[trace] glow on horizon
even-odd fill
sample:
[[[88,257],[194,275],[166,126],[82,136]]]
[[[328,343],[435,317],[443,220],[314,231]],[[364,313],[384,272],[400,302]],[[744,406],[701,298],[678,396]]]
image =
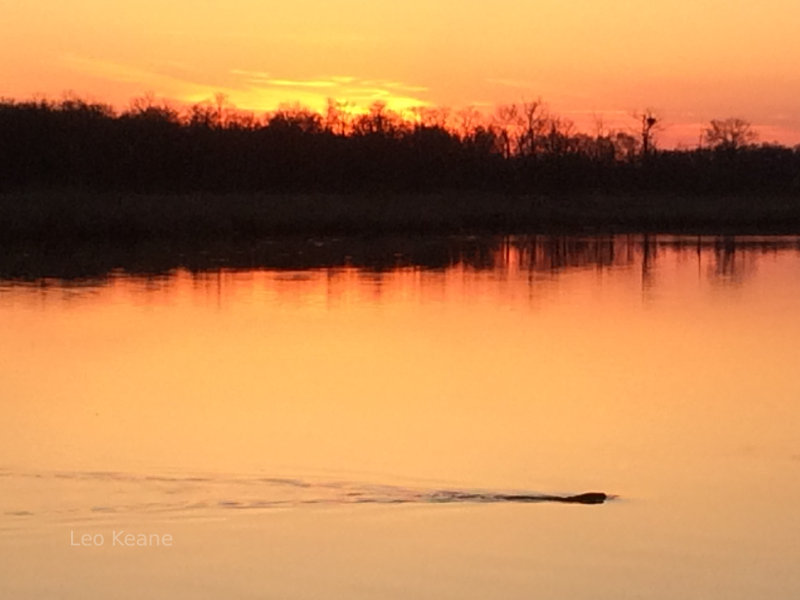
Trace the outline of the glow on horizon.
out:
[[[559,0],[542,0],[521,5],[511,0],[497,0],[490,5],[476,0],[409,0],[401,4],[355,0],[302,0],[276,5],[255,0],[231,0],[223,5],[208,0],[136,1],[75,0],[71,2],[0,0],[4,17],[0,26],[6,49],[0,84],[0,96],[23,99],[38,95],[57,98],[67,91],[120,107],[147,92],[181,103],[196,103],[223,92],[236,107],[261,112],[295,101],[321,111],[329,97],[363,107],[379,100],[400,113],[416,106],[487,107],[541,97],[554,112],[575,122],[579,129],[591,131],[598,116],[611,127],[633,127],[631,113],[650,107],[663,117],[666,128],[660,135],[665,144],[695,145],[701,128],[712,118],[741,117],[752,122],[762,141],[800,142],[800,47],[794,35],[800,23],[800,7],[795,0],[765,0],[758,5],[740,0],[677,0],[654,2],[635,0],[574,0],[567,5]]]

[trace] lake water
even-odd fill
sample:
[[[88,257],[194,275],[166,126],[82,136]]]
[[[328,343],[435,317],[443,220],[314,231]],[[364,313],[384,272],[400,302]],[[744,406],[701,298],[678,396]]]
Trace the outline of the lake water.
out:
[[[800,242],[797,238],[541,237],[274,241],[252,247],[188,252],[148,248],[117,254],[100,250],[26,251],[0,259],[0,597],[16,599],[170,598],[425,599],[544,598],[771,599],[800,597]],[[591,490],[616,496],[601,505],[511,501],[506,495],[571,495]],[[146,545],[127,545],[122,533],[145,534]]]

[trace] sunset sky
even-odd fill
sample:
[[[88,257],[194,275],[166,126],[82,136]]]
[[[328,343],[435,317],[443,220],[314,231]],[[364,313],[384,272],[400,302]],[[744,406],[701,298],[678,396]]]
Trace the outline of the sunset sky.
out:
[[[58,100],[66,91],[123,108],[133,98],[149,92],[176,103],[194,103],[224,92],[237,107],[261,112],[283,103],[297,101],[319,110],[329,97],[365,106],[378,99],[399,110],[418,105],[474,106],[488,112],[497,104],[542,98],[551,110],[574,121],[580,129],[593,130],[596,115],[608,126],[633,127],[632,113],[650,108],[663,117],[662,144],[696,145],[702,125],[712,118],[740,117],[751,121],[764,141],[800,144],[800,4],[795,0],[649,0],[540,0],[536,1],[410,0],[401,3],[360,0],[297,0],[281,3],[262,0],[114,0],[0,0],[0,39],[4,40],[0,69],[0,96],[21,99],[42,96]]]

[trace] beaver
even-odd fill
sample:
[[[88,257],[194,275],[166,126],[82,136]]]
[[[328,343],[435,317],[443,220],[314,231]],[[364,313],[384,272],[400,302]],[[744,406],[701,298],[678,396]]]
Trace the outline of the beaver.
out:
[[[541,495],[529,495],[519,494],[497,495],[496,499],[501,501],[524,502],[538,502],[547,501],[568,503],[589,504],[603,504],[609,497],[606,493],[600,492],[588,492],[569,496]]]

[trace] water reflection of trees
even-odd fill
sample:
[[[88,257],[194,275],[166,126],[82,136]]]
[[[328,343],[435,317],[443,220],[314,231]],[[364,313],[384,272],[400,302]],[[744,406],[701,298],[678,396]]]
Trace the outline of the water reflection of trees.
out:
[[[713,236],[679,237],[646,235],[617,235],[613,236],[566,237],[562,236],[538,236],[507,238],[499,242],[492,255],[493,261],[484,267],[501,271],[518,270],[545,273],[556,273],[578,269],[640,268],[643,287],[655,285],[655,275],[667,254],[678,260],[692,259],[703,265],[710,279],[722,282],[741,282],[754,272],[760,256],[785,251],[800,252],[800,238]]]
[[[304,239],[272,239],[255,243],[202,246],[151,243],[127,247],[114,246],[46,247],[13,248],[0,253],[0,280],[7,282],[70,285],[101,285],[114,275],[161,279],[179,268],[194,273],[257,270],[298,271],[352,268],[377,275],[399,269],[446,270],[455,267],[480,271],[492,271],[503,277],[523,273],[552,276],[580,269],[640,268],[643,286],[657,285],[654,276],[667,254],[679,260],[696,260],[704,265],[710,279],[722,282],[742,282],[755,268],[761,255],[787,251],[800,252],[800,237],[758,237],[708,236],[684,237],[640,235],[587,236],[532,235],[511,237],[407,237]]]

